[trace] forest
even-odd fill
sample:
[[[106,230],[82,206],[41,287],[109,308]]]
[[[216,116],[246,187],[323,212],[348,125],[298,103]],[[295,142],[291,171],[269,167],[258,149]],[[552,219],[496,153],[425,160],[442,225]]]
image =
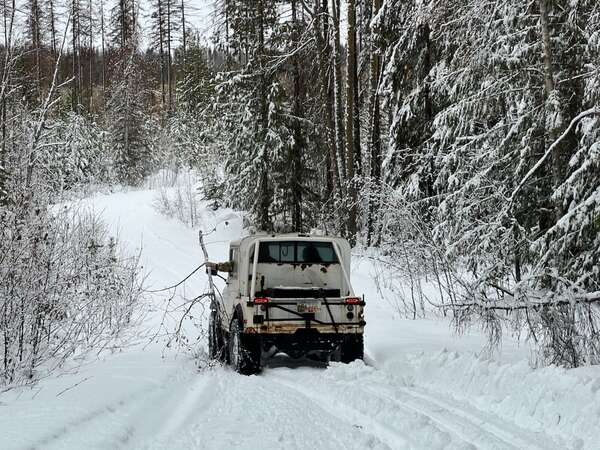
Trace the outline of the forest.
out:
[[[186,0],[1,0],[0,74],[0,338],[2,358],[0,385],[31,377],[38,366],[111,341],[130,321],[140,295],[137,260],[121,254],[101,223],[89,215],[61,211],[61,205],[74,193],[112,185],[137,187],[159,169],[195,169],[201,180],[197,196],[244,212],[257,230],[309,232],[318,229],[347,238],[355,248],[389,268],[391,276],[409,281],[413,294],[406,302],[406,315],[417,317],[429,301],[418,288],[424,276],[435,279],[443,303],[434,306],[451,317],[458,331],[474,325],[486,329],[492,346],[507,332],[523,335],[539,348],[536,364],[575,367],[600,362],[600,2],[588,0],[215,0],[208,39],[190,19],[193,8]]]

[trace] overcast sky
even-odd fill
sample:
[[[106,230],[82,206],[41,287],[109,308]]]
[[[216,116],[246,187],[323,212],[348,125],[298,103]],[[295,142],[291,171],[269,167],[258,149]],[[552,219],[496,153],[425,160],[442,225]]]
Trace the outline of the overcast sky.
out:
[[[205,37],[209,36],[213,26],[214,6],[215,0],[188,0],[189,8],[190,9],[189,18],[185,17],[187,21],[201,32]],[[188,15],[187,11],[185,15]]]
[[[215,27],[215,0],[186,0],[186,22],[199,31],[201,35],[208,43]],[[21,36],[25,27],[25,22],[27,15],[26,0],[17,0],[18,12],[16,20],[18,24],[16,33]],[[152,0],[139,0],[139,4],[141,9],[140,20],[143,28],[142,37],[147,36],[147,28],[148,16],[151,6]],[[57,11],[59,38],[62,34],[62,30],[67,17],[67,12],[70,2],[66,0],[58,1],[58,11]],[[104,0],[105,10],[105,17],[108,19],[110,9],[115,5],[117,0]],[[345,2],[342,2],[342,10],[341,14],[342,22],[342,38],[344,41],[345,33]],[[99,0],[94,0],[93,6],[97,7],[96,11],[99,15]],[[178,40],[179,36],[174,39]]]
[[[204,37],[208,38],[212,32],[213,26],[214,6],[215,0],[186,0],[186,22],[199,30]],[[17,26],[14,31],[17,36],[22,36],[25,29],[25,25],[27,18],[26,0],[16,0],[17,7],[16,22]],[[60,0],[55,4],[57,9],[56,14],[58,21],[57,25],[59,37],[61,37],[67,17],[67,13],[70,1],[64,0]],[[141,10],[140,17],[140,21],[144,29],[142,35],[146,35],[148,18],[152,0],[139,0],[139,5]],[[108,19],[110,9],[116,4],[117,0],[104,0],[105,18]],[[99,16],[100,6],[100,0],[93,0],[92,4],[95,9],[95,13]],[[4,29],[0,21],[0,30]]]

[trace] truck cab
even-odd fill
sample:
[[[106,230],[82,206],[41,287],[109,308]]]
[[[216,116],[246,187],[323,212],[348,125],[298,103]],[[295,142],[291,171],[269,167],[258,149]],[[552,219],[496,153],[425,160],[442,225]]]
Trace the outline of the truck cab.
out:
[[[209,329],[209,349],[211,356],[229,362],[238,372],[248,374],[259,372],[265,355],[283,352],[294,358],[308,356],[323,359],[336,359],[346,362],[363,358],[364,300],[355,294],[349,279],[351,255],[349,243],[343,238],[297,234],[255,234],[230,243],[229,262],[215,265],[216,269],[227,272],[227,283],[220,301],[214,301],[211,310],[211,321]]]

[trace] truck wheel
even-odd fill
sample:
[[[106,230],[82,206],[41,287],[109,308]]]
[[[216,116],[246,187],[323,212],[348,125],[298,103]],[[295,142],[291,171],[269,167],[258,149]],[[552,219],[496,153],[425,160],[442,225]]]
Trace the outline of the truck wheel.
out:
[[[221,321],[217,319],[217,315],[215,311],[212,311],[210,315],[209,324],[209,337],[208,335],[209,358],[222,362],[226,361],[226,349],[223,330],[222,331]]]
[[[259,372],[261,364],[261,347],[257,337],[245,335],[241,332],[241,328],[238,319],[234,318],[231,323],[229,341],[228,343],[230,364],[236,372],[245,375],[251,375]]]
[[[341,346],[340,357],[341,362],[345,363],[349,363],[355,360],[362,360],[364,357],[364,343],[362,334],[358,334],[356,335],[346,336]]]

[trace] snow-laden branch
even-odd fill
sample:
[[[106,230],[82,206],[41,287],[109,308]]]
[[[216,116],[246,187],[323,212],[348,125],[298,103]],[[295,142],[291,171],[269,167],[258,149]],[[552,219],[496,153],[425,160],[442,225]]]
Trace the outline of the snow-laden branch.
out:
[[[501,292],[504,295],[497,301],[489,301],[477,300],[464,302],[453,305],[460,309],[465,309],[474,308],[482,310],[492,310],[509,311],[537,309],[552,306],[583,304],[600,303],[600,291],[588,292],[583,292],[570,283],[565,279],[558,277],[559,280],[567,283],[572,287],[568,291],[558,294],[552,291],[524,292],[520,292],[517,285],[514,290],[491,282],[488,286]]]
[[[541,298],[531,301],[509,301],[500,303],[484,302],[478,301],[454,304],[454,308],[463,309],[474,308],[483,310],[494,311],[512,311],[538,309],[551,306],[563,306],[577,304],[585,304],[600,303],[600,291],[583,294],[575,294],[568,297],[562,297],[559,299],[552,298],[545,300]]]
[[[525,184],[544,163],[561,142],[566,138],[579,121],[586,117],[594,115],[600,115],[600,107],[597,106],[582,112],[574,118],[566,129],[558,139],[552,143],[545,153],[524,177],[512,193],[510,198],[511,202],[513,201],[518,192],[522,189]]]

